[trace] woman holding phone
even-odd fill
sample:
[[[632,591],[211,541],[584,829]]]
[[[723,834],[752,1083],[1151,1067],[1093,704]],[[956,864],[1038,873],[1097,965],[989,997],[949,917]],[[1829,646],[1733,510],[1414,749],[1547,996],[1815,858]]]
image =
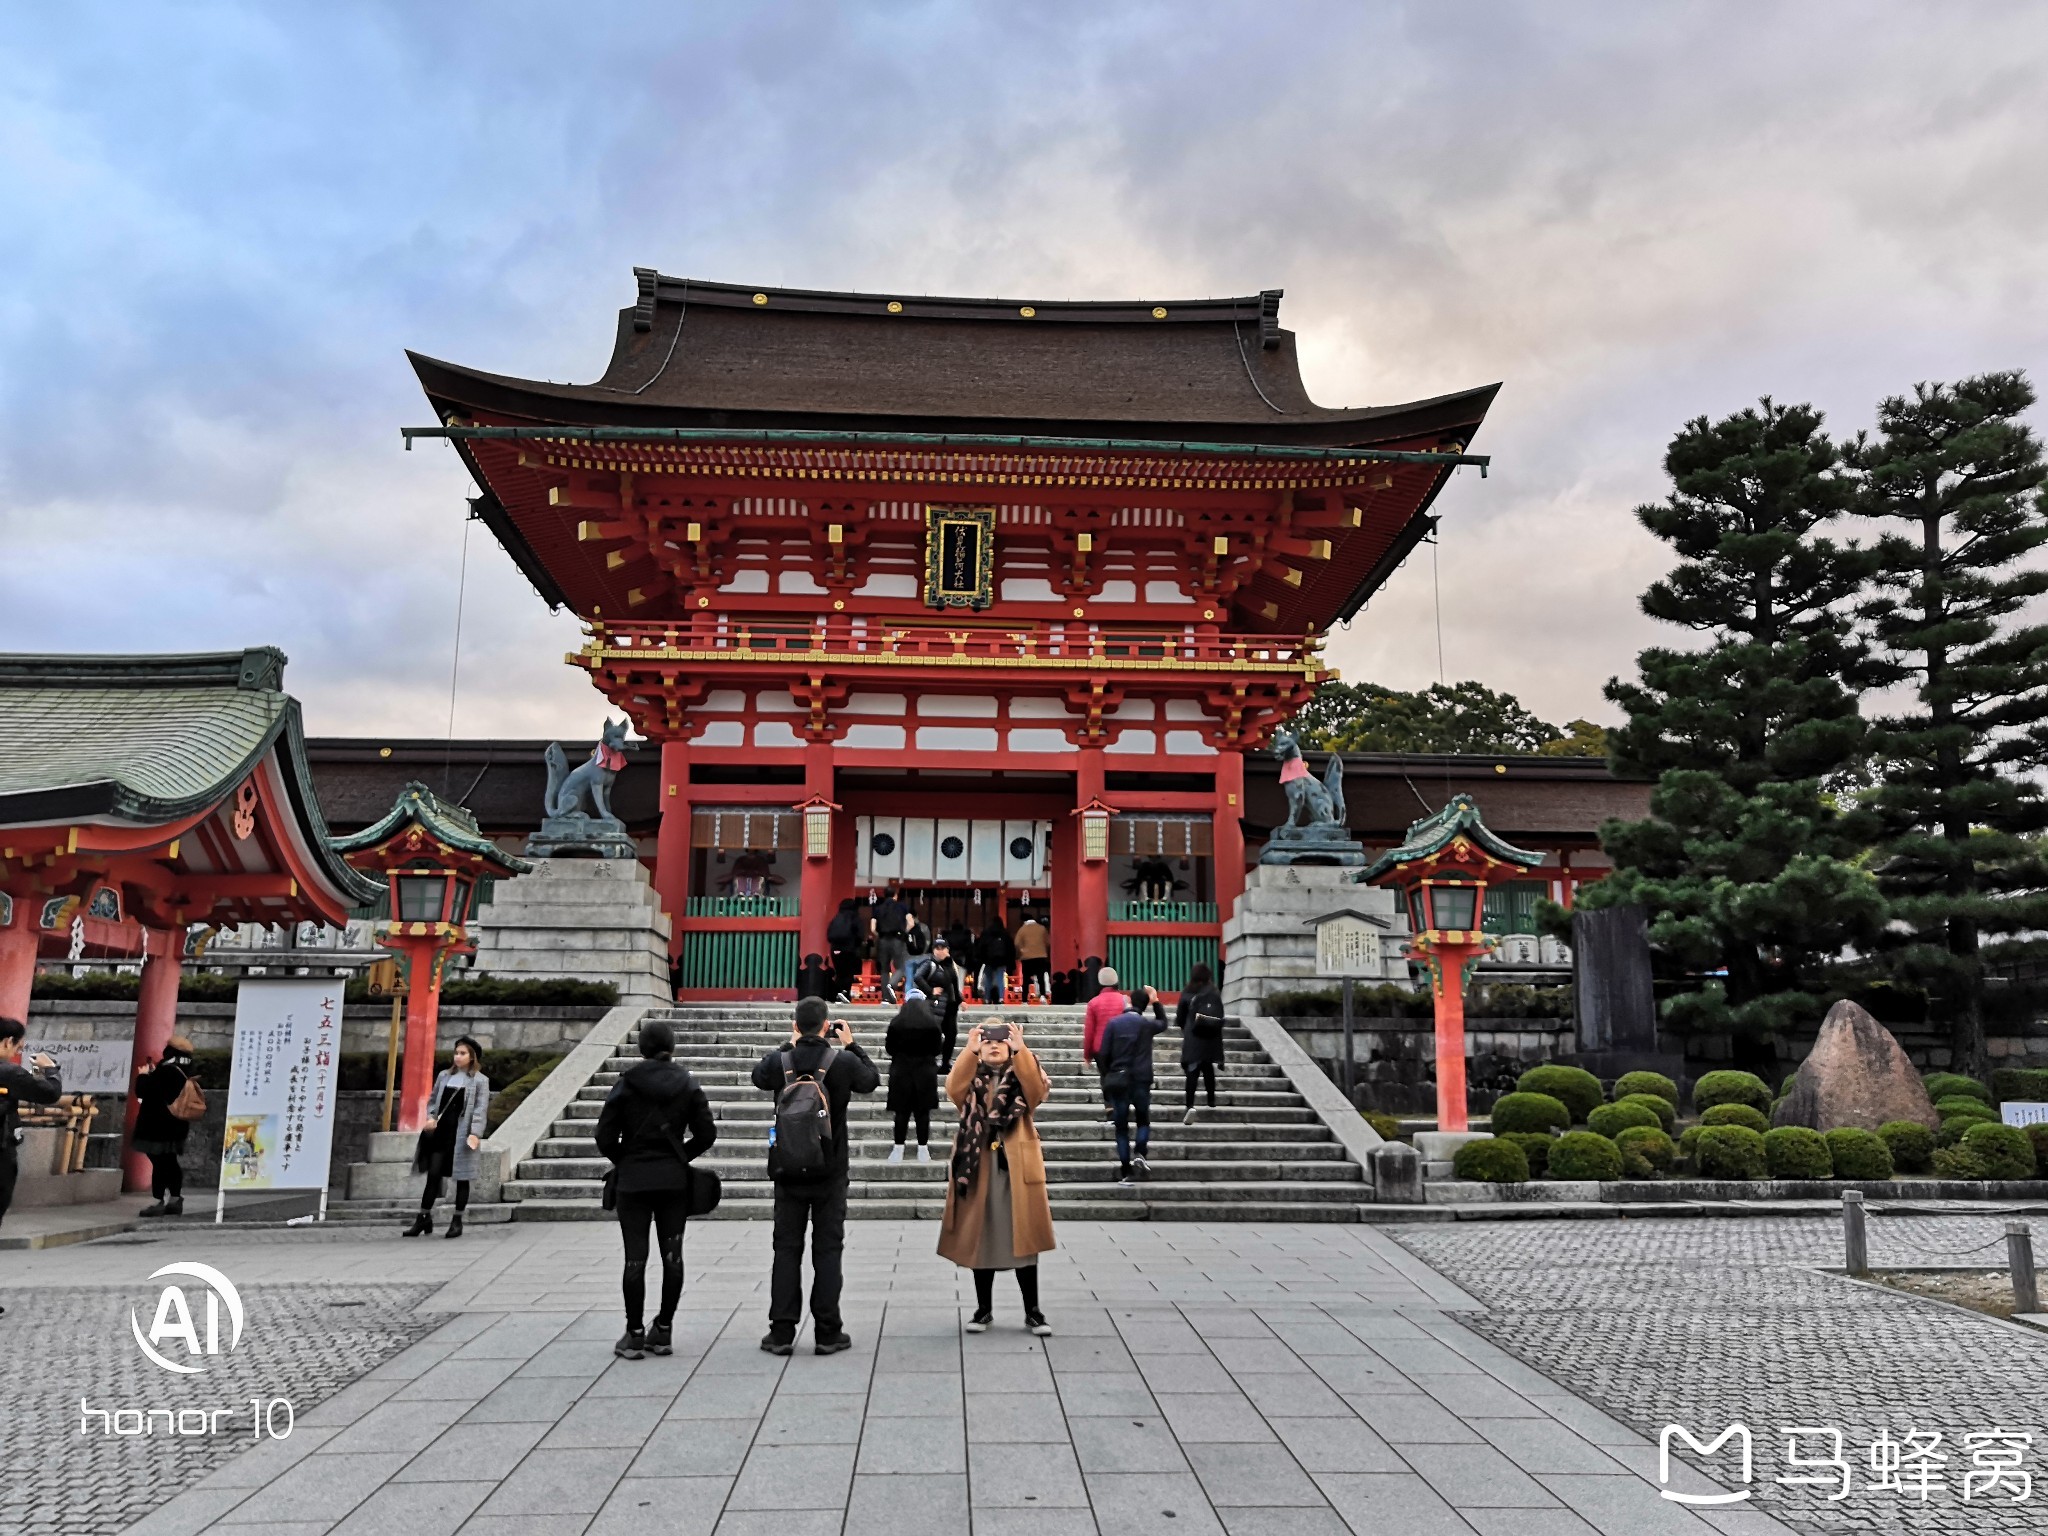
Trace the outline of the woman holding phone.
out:
[[[983,1333],[993,1322],[993,1289],[997,1270],[1015,1271],[1028,1330],[1043,1337],[1052,1331],[1040,1307],[1036,1257],[1055,1246],[1042,1151],[1032,1114],[1051,1091],[1046,1075],[1024,1043],[1021,1026],[996,1021],[976,1026],[947,1077],[947,1094],[961,1114],[950,1163],[947,1201],[938,1244],[938,1254],[973,1272],[977,1305],[966,1331]]]

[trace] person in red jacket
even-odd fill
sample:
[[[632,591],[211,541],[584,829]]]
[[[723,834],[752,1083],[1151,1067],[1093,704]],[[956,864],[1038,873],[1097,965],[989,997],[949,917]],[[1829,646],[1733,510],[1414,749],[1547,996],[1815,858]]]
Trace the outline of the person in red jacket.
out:
[[[1120,990],[1118,974],[1113,967],[1103,965],[1099,972],[1099,991],[1085,1006],[1083,1040],[1084,1060],[1091,1064],[1096,1063],[1104,1028],[1109,1020],[1129,1010],[1129,998]]]

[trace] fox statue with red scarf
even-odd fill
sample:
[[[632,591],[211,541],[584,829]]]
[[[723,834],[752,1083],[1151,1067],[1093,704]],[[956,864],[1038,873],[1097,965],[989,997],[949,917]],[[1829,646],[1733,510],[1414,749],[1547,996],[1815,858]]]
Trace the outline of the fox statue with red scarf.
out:
[[[627,761],[623,750],[629,723],[623,718],[616,723],[606,719],[600,740],[588,760],[570,771],[566,754],[558,743],[550,743],[545,752],[547,775],[545,809],[548,817],[588,814],[601,821],[616,821],[609,804],[609,789]],[[590,809],[585,813],[583,803],[587,797]]]
[[[1342,826],[1346,820],[1342,781],[1343,766],[1341,757],[1333,753],[1321,783],[1313,777],[1301,753],[1297,738],[1284,728],[1275,734],[1270,749],[1281,764],[1279,779],[1286,796],[1288,807],[1287,827],[1309,827],[1332,824]]]

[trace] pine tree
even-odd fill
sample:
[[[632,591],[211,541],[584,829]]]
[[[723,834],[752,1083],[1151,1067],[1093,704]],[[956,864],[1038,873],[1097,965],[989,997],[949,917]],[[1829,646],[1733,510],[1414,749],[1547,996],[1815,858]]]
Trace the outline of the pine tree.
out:
[[[1357,752],[1509,754],[1537,753],[1564,738],[1557,728],[1539,719],[1513,695],[1496,692],[1468,679],[1452,685],[1437,683],[1412,694],[1368,684],[1325,683],[1297,715],[1293,726],[1303,743],[1314,748]]]
[[[1882,832],[1877,869],[1896,919],[1884,956],[1896,977],[1926,989],[1935,1018],[1948,1025],[1957,1069],[1980,1075],[1985,1069],[1983,939],[2048,926],[2048,874],[2026,837],[2048,826],[2048,802],[2027,774],[2048,759],[2048,627],[2021,622],[2024,606],[2048,590],[2048,573],[2019,567],[2048,541],[2048,509],[2041,490],[2047,474],[2039,441],[2018,418],[2036,399],[2023,373],[2010,372],[1927,386],[1880,404],[1875,441],[1859,441],[1853,456],[1865,479],[1859,513],[1907,526],[1876,543],[1882,595],[1865,606],[1872,633],[1897,682],[1910,683],[1918,708],[1877,721],[1873,749],[1880,783],[1864,798]]]
[[[1848,945],[1872,939],[1883,917],[1876,883],[1854,863],[1862,842],[1829,793],[1829,784],[1856,763],[1865,733],[1857,696],[1874,671],[1855,633],[1853,604],[1874,563],[1866,552],[1820,535],[1854,501],[1855,485],[1814,409],[1766,400],[1717,422],[1698,417],[1675,435],[1664,461],[1674,489],[1666,501],[1637,508],[1641,525],[1673,548],[1680,562],[1640,600],[1645,614],[1705,636],[1703,649],[1646,648],[1639,657],[1640,682],[1610,681],[1605,692],[1628,716],[1607,738],[1618,770],[1657,777],[1649,819],[1601,829],[1617,872],[1580,896],[1592,908],[1638,902],[1650,909],[1652,943],[1688,970],[1725,970],[1725,979],[1667,1003],[1665,1020],[1678,1028],[1760,1035],[1818,1014],[1827,960]]]

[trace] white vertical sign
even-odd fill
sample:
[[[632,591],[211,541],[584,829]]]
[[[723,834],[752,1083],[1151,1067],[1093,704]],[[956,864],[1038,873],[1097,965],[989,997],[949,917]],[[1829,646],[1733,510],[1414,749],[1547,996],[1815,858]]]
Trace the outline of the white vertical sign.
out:
[[[239,984],[220,1180],[220,1190],[327,1189],[337,1100],[337,1078],[343,1006],[343,978],[245,979]]]

